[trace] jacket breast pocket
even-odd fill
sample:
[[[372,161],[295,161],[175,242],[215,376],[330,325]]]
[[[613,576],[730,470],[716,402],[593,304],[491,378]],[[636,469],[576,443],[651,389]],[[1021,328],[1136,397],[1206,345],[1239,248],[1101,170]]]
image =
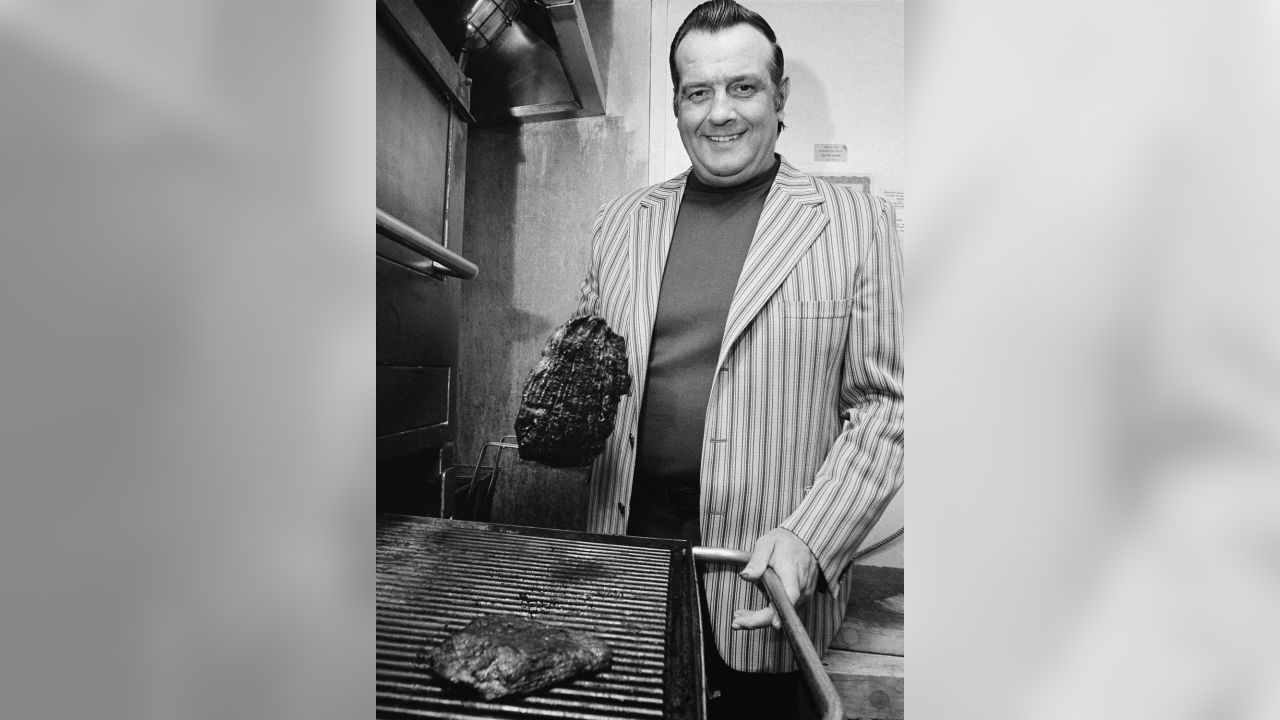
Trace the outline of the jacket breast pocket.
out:
[[[804,319],[840,318],[848,315],[854,302],[854,298],[842,298],[844,299],[822,300],[784,301],[782,305],[784,317]]]
[[[782,361],[785,368],[774,381],[785,389],[782,402],[788,402],[787,397],[805,398],[817,404],[822,398],[833,398],[838,391],[841,365],[847,350],[847,339],[855,300],[851,298],[825,300],[794,300],[781,302],[782,317],[779,326],[775,357]],[[815,405],[813,413],[824,410]]]

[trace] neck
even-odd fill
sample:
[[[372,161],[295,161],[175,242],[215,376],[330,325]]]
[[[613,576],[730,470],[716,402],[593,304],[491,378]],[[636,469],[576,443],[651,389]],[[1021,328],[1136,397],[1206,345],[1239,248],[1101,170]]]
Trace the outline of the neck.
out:
[[[763,170],[745,179],[729,185],[721,184],[716,184],[700,176],[695,169],[689,176],[688,184],[698,189],[713,192],[731,192],[772,183],[780,167],[781,158],[775,152],[773,162]]]

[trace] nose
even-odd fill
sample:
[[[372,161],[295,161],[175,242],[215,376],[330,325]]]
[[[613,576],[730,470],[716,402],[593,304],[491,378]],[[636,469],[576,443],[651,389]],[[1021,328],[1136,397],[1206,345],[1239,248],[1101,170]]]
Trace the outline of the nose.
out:
[[[715,93],[712,99],[708,116],[708,120],[712,123],[718,125],[723,125],[732,121],[736,116],[736,108],[734,100],[725,92],[721,91]]]

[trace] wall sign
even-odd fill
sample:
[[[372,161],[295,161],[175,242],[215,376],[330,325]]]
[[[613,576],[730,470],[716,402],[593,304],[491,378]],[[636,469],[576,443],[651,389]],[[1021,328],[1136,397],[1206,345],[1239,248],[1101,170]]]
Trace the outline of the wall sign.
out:
[[[814,162],[847,162],[847,146],[843,144],[836,144],[816,143],[814,146]]]

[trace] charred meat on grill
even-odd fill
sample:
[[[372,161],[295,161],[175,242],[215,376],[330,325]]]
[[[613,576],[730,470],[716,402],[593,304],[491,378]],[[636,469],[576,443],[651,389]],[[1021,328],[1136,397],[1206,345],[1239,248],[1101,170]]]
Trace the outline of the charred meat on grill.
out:
[[[494,614],[478,618],[447,639],[430,654],[429,663],[433,672],[448,681],[472,688],[489,701],[508,695],[528,693],[585,673],[598,671],[609,667],[612,652],[605,643],[587,633],[556,627],[514,615]]]

